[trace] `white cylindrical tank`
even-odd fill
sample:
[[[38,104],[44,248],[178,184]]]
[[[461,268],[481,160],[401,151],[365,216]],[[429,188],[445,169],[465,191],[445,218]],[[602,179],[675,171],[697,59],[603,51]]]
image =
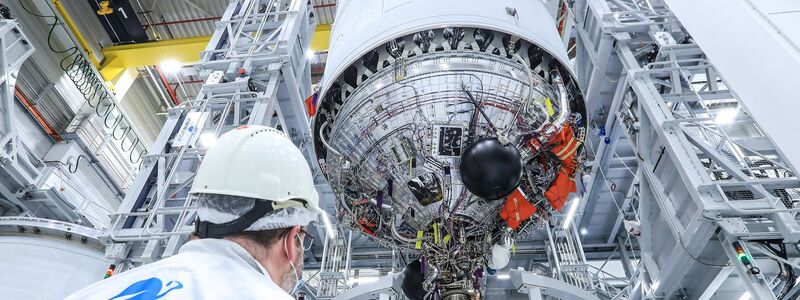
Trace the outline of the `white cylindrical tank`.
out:
[[[313,126],[316,157],[333,190],[337,217],[343,224],[372,237],[388,247],[417,251],[430,267],[421,288],[429,292],[438,290],[444,300],[471,298],[475,292],[456,288],[470,285],[480,277],[492,244],[501,236],[516,238],[535,228],[532,224],[549,219],[550,212],[562,209],[566,190],[571,190],[586,129],[584,100],[569,66],[568,55],[556,28],[556,20],[540,0],[339,0],[322,86]],[[499,247],[489,263],[498,268],[508,263]]]
[[[368,51],[394,38],[427,29],[457,26],[486,28],[516,35],[543,48],[565,65],[569,64],[565,48],[558,34],[553,17],[542,2],[537,0],[522,1],[518,0],[433,0],[340,0],[337,4],[337,15],[332,30],[323,83],[323,91],[327,90],[333,79],[337,78],[343,70]]]
[[[2,217],[0,221],[0,283],[0,299],[26,299],[37,300],[62,299],[68,295],[84,287],[103,279],[104,274],[111,262],[104,257],[104,247],[96,238],[98,231],[90,228],[52,220],[17,217]]]
[[[346,223],[370,235],[410,247],[417,232],[431,230],[429,226],[447,210],[465,217],[464,222],[496,224],[498,205],[473,201],[475,197],[501,199],[519,186],[528,199],[540,198],[553,182],[561,163],[548,153],[545,158],[536,145],[555,143],[553,139],[564,126],[572,127],[568,134],[581,140],[586,126],[584,100],[570,68],[567,52],[558,33],[555,19],[541,1],[500,0],[493,1],[472,0],[343,0],[338,3],[318,106],[313,127],[317,157],[335,193],[346,196],[336,199]],[[480,139],[499,139],[502,145],[514,145],[518,153],[510,165],[496,168],[500,170],[519,170],[514,161],[520,160],[527,170],[524,174],[501,174],[496,178],[483,178],[484,184],[469,172],[462,172],[462,160],[473,161],[465,149]],[[539,210],[561,209],[563,201],[547,200],[552,205]],[[362,204],[368,202],[380,208],[376,211]],[[398,228],[386,228],[392,218]],[[562,173],[572,176],[573,167]]]

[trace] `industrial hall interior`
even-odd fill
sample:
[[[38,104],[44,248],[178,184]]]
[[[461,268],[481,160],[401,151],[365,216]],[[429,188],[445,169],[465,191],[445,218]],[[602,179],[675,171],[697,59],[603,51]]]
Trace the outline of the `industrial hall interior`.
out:
[[[460,300],[501,299],[534,300],[800,300],[800,93],[800,0],[0,0],[0,299],[19,300],[81,299]]]

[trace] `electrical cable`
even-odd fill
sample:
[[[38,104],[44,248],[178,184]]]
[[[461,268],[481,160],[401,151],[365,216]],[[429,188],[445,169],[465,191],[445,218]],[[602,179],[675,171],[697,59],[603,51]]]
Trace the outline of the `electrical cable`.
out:
[[[777,260],[775,261],[778,265],[780,272],[779,277],[785,277],[785,283],[781,290],[776,297],[777,299],[781,300],[785,298],[787,293],[794,287],[794,283],[797,278],[793,266],[790,265]],[[766,240],[762,241],[757,241],[762,247],[776,256],[788,260],[788,254],[784,243],[780,240]],[[772,244],[777,244],[779,248],[773,248]]]
[[[72,164],[66,163],[59,161],[42,161],[45,163],[56,163],[61,165],[68,166],[68,169],[69,173],[73,174],[77,172],[80,162],[82,158],[88,160],[83,154],[80,154],[76,160],[74,167]]]
[[[690,252],[685,246],[680,236],[678,236],[676,240],[677,242],[689,257],[696,262],[709,267],[716,267],[720,268],[728,266],[726,265],[722,265],[707,263],[700,260],[696,257],[690,253]],[[617,203],[616,198],[613,192],[609,192],[612,198],[612,201],[615,205],[620,214],[624,215],[623,211]],[[608,183],[609,181],[601,168],[599,172],[603,178],[607,188],[611,191],[611,187]],[[633,211],[635,216],[637,220],[640,219],[635,209],[631,211]],[[590,151],[594,152],[590,144]]]
[[[26,7],[23,0],[19,0],[20,6],[28,13],[37,17],[54,20],[47,34],[47,43],[49,48],[53,53],[65,55],[59,63],[59,67],[63,70],[83,96],[87,104],[95,110],[95,114],[99,117],[104,118],[103,124],[107,129],[111,129],[111,138],[120,142],[121,152],[130,152],[127,159],[133,164],[141,163],[142,159],[148,152],[138,135],[133,131],[130,123],[123,115],[121,111],[117,111],[116,118],[111,112],[118,108],[113,94],[107,89],[103,80],[97,75],[92,64],[76,45],[60,50],[55,48],[53,42],[53,36],[56,29],[60,24],[66,30],[58,17],[54,15],[44,15],[36,13]],[[122,144],[124,139],[132,133],[130,149],[125,150]],[[115,133],[118,128],[123,128],[123,134],[118,138]],[[133,160],[134,149],[138,147],[138,159]],[[108,121],[110,115],[114,120],[111,126]],[[105,110],[101,111],[101,106],[105,106]],[[92,99],[96,99],[96,103],[93,103]],[[121,126],[124,122],[126,126]]]
[[[476,109],[477,109],[487,122],[488,125],[495,135],[499,135],[499,132],[491,120],[482,108],[480,103],[474,98],[470,91],[463,88],[463,92],[467,95],[468,99],[473,103]]]

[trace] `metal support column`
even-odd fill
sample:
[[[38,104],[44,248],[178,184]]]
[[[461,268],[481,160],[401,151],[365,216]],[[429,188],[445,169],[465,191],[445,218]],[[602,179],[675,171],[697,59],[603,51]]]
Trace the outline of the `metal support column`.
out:
[[[577,65],[587,67],[579,73],[589,95],[596,95],[597,101],[589,111],[612,132],[622,132],[636,155],[638,187],[617,185],[617,189],[631,191],[627,195],[638,209],[634,215],[623,218],[640,222],[641,271],[631,297],[656,298],[698,298],[709,293],[708,286],[717,284],[731,273],[728,265],[737,264],[730,254],[732,240],[782,240],[786,243],[798,242],[800,229],[796,214],[800,209],[800,184],[796,170],[776,147],[770,138],[751,117],[731,87],[719,73],[663,1],[603,0],[577,0],[570,8],[575,16],[578,39]],[[754,299],[775,299],[765,280],[751,280],[748,289]],[[748,278],[737,268],[739,277]]]
[[[249,124],[270,125],[284,131],[306,153],[312,153],[307,138],[311,136],[307,116],[302,108],[303,91],[309,91],[310,87],[298,86],[298,78],[310,78],[309,68],[292,69],[291,66],[305,66],[309,63],[303,54],[308,49],[315,25],[315,19],[310,18],[311,2],[299,0],[249,0],[231,2],[217,25],[205,51],[201,52],[201,60],[193,67],[206,80],[196,99],[184,102],[170,110],[167,120],[144,162],[126,197],[113,218],[109,236],[116,243],[125,246],[124,255],[113,258],[128,265],[138,265],[175,254],[193,230],[192,222],[196,219],[194,197],[187,195],[196,171],[206,151],[219,135],[239,126]],[[277,115],[278,122],[272,122]],[[309,80],[301,80],[305,85]],[[314,161],[314,156],[306,158]]]

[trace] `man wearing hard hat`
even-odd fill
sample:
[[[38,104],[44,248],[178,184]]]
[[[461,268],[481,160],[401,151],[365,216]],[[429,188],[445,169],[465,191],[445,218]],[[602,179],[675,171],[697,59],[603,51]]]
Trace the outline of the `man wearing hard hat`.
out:
[[[243,126],[222,135],[206,155],[199,167],[190,192],[197,197],[197,216],[195,236],[181,248],[179,254],[108,278],[73,294],[68,299],[289,299],[300,288],[303,265],[303,252],[311,246],[311,241],[305,229],[321,213],[311,171],[302,153],[280,130],[262,126]]]

